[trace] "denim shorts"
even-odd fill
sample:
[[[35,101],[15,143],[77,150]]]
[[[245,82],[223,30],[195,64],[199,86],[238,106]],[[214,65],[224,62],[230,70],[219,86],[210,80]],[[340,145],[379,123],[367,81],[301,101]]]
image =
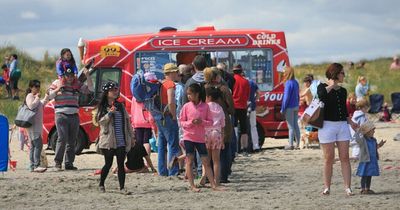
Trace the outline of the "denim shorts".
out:
[[[195,155],[195,148],[201,157],[206,156],[208,156],[207,149],[205,143],[201,143],[193,142],[188,140],[184,140],[184,144],[186,152],[186,156],[191,155]]]

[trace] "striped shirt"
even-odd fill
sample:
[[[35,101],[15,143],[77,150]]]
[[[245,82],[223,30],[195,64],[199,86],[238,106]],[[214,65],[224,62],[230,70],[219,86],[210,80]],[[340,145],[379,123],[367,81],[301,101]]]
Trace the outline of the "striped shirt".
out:
[[[76,80],[71,84],[69,84],[58,79],[51,84],[50,89],[49,98],[50,100],[55,99],[54,102],[55,113],[74,114],[78,113],[79,111],[79,95],[80,93],[84,94],[88,94],[89,92],[89,88],[88,86],[81,83],[80,81]],[[61,85],[63,85],[62,91],[61,89],[59,93],[56,93],[54,90]]]
[[[117,148],[120,147],[124,147],[125,145],[124,124],[123,120],[123,115],[121,111],[122,110],[117,110],[114,114],[114,125],[115,133]]]

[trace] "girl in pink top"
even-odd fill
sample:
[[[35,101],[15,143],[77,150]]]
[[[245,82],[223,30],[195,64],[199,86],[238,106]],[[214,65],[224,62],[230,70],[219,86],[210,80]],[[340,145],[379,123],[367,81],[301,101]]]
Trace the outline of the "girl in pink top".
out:
[[[193,171],[193,162],[196,149],[201,158],[204,170],[213,190],[220,190],[216,185],[211,169],[210,164],[210,160],[208,156],[206,147],[205,142],[205,126],[211,126],[213,122],[210,110],[207,104],[200,100],[200,95],[203,94],[202,87],[198,84],[195,83],[190,85],[187,90],[187,94],[189,102],[185,104],[182,108],[180,116],[180,123],[182,127],[183,133],[184,144],[186,152],[186,156],[188,159],[186,162],[186,174],[188,178],[190,185],[191,190],[198,192],[201,190],[194,185]]]
[[[225,115],[223,110],[221,106],[216,102],[222,98],[222,92],[217,87],[210,87],[206,88],[206,100],[209,107],[211,116],[213,120],[213,124],[205,128],[206,132],[205,139],[207,149],[210,157],[213,162],[214,176],[216,185],[219,186],[220,182],[220,150],[224,148],[224,144],[223,140],[224,138],[223,133],[223,129],[225,125]],[[203,169],[203,175],[200,184],[203,185],[205,184],[205,175]]]

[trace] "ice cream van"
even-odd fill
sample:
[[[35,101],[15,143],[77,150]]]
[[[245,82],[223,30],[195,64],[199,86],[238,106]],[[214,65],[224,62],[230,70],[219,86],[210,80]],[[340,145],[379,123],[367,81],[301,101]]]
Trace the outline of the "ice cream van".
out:
[[[162,73],[162,68],[165,63],[190,64],[196,55],[200,54],[206,57],[210,66],[222,62],[226,64],[229,71],[235,63],[240,63],[245,71],[246,77],[255,81],[259,85],[260,97],[257,103],[257,126],[261,143],[267,137],[280,138],[287,137],[288,129],[283,117],[280,113],[280,108],[283,97],[283,85],[281,81],[281,74],[285,65],[290,65],[284,32],[266,30],[242,29],[217,30],[212,26],[199,27],[189,31],[183,31],[170,27],[166,27],[155,33],[114,36],[93,40],[80,39],[78,45],[81,60],[84,64],[93,60],[94,64],[90,74],[95,86],[94,94],[80,97],[80,127],[79,136],[75,148],[77,154],[81,153],[83,149],[88,148],[98,137],[99,129],[92,124],[92,111],[95,107],[101,94],[101,86],[107,81],[112,80],[120,84],[120,100],[124,102],[128,110],[130,110],[132,95],[130,89],[130,83],[133,75],[139,70],[149,70]],[[44,143],[48,143],[50,148],[55,148],[57,133],[54,120],[54,112],[52,102],[45,107],[44,115],[43,136]]]

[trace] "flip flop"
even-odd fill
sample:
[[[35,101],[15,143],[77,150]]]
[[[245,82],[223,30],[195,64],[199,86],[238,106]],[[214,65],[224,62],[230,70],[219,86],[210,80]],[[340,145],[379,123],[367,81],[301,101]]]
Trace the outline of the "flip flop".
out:
[[[321,194],[322,195],[330,195],[330,189],[329,188],[325,188]]]
[[[345,191],[347,196],[353,196],[354,194],[351,188],[347,188]]]

